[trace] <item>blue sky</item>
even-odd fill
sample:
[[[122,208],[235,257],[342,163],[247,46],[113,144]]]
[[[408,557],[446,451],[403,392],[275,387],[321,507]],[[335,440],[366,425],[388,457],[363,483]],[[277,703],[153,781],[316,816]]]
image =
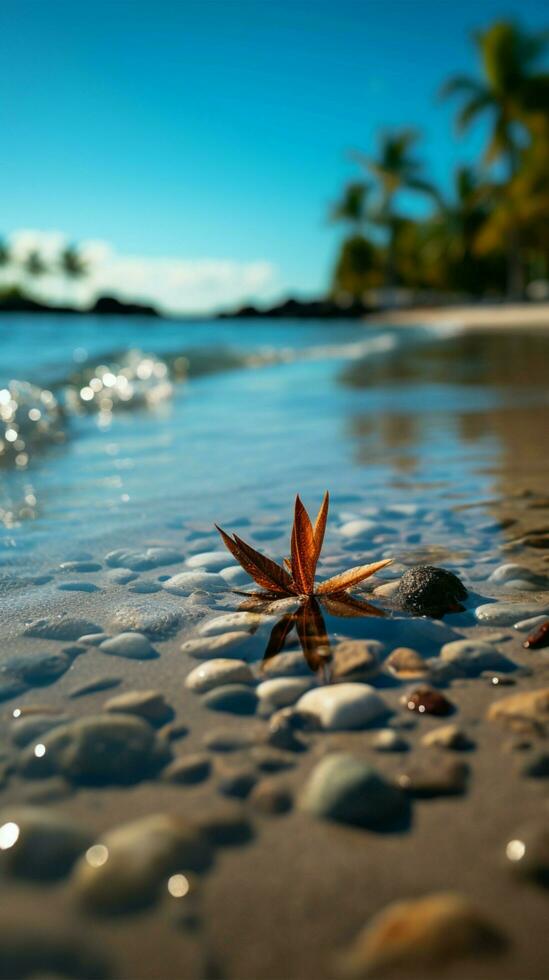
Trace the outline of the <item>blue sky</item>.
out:
[[[499,16],[519,16],[523,24],[537,29],[547,25],[546,4],[540,0],[269,0],[93,0],[92,4],[63,0],[4,0],[0,14],[0,122],[2,137],[2,179],[0,183],[0,229],[5,235],[17,229],[62,232],[72,239],[108,242],[118,259],[130,256],[162,261],[182,260],[195,271],[208,261],[211,275],[195,285],[191,307],[225,300],[213,282],[222,261],[227,279],[236,274],[229,300],[255,292],[265,297],[288,292],[313,293],[326,285],[340,232],[329,226],[325,213],[343,183],[357,173],[347,157],[350,148],[373,149],[378,128],[412,124],[425,132],[420,151],[436,181],[446,186],[456,162],[476,156],[483,141],[482,126],[457,143],[452,132],[453,105],[436,102],[437,87],[451,71],[475,71],[476,59],[468,34]],[[247,277],[249,268],[263,269],[263,275]]]

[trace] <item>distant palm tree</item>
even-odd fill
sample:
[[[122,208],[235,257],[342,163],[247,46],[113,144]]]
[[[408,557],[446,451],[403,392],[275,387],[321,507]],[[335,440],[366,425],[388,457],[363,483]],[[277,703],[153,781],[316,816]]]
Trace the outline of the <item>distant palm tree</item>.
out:
[[[332,221],[349,223],[355,235],[362,233],[364,226],[370,218],[367,207],[367,202],[372,190],[371,185],[365,182],[354,182],[348,184],[344,189],[341,199],[333,206],[330,215]]]
[[[369,157],[362,154],[356,154],[357,160],[375,180],[378,188],[378,201],[376,211],[376,222],[386,229],[388,236],[386,270],[386,286],[390,288],[395,287],[397,278],[396,261],[396,245],[399,229],[403,220],[396,207],[396,198],[402,190],[416,191],[429,196],[435,195],[433,186],[422,177],[422,163],[413,155],[412,149],[420,136],[415,130],[403,129],[393,132],[381,133],[377,157]]]
[[[3,268],[10,264],[11,259],[11,255],[9,247],[7,243],[4,239],[0,238],[0,268]]]
[[[48,272],[48,267],[42,256],[38,250],[30,251],[23,262],[24,271],[31,277],[39,277]]]
[[[65,247],[61,253],[59,263],[62,271],[67,278],[76,279],[83,277],[86,273],[88,268],[88,264],[81,254],[77,245],[70,244]]]
[[[489,164],[499,160],[506,161],[509,181],[513,181],[519,168],[521,150],[527,141],[526,121],[529,112],[539,111],[548,93],[548,75],[538,69],[539,62],[547,47],[547,36],[529,34],[511,22],[499,21],[483,32],[478,32],[473,36],[480,56],[483,76],[481,80],[461,75],[453,77],[443,86],[442,96],[459,94],[465,99],[457,118],[458,129],[465,129],[481,114],[489,113],[492,121],[491,130],[484,161]],[[508,257],[508,295],[520,295],[523,291],[523,272],[517,231],[510,226],[507,245]]]

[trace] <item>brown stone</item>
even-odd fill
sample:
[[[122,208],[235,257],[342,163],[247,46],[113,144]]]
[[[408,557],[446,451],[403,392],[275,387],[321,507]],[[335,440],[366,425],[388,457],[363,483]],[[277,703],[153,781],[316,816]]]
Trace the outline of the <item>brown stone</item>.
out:
[[[451,703],[441,692],[426,686],[416,688],[401,698],[401,703],[406,706],[408,710],[423,714],[429,714],[439,716],[443,716],[452,712],[453,706]]]
[[[519,731],[529,731],[537,729],[545,729],[549,724],[549,687],[514,694],[494,702],[488,709],[487,716],[489,720],[502,722]]]
[[[417,677],[424,677],[428,672],[428,667],[424,659],[416,650],[406,647],[399,647],[394,649],[387,659],[386,664],[390,671],[397,676],[401,678],[410,679]]]
[[[332,676],[334,680],[343,679],[347,680],[351,677],[368,676],[377,671],[379,667],[379,658],[383,650],[382,645],[376,641],[360,640],[344,640],[334,648],[332,663]]]

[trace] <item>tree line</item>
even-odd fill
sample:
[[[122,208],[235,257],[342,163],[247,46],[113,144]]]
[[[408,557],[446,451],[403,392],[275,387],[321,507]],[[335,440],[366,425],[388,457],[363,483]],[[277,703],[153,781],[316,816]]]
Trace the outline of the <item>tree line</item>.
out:
[[[450,78],[442,87],[438,96],[457,100],[457,132],[463,132],[479,118],[488,119],[488,139],[481,161],[456,168],[450,193],[442,193],[429,178],[416,152],[421,134],[409,128],[380,133],[375,155],[353,154],[361,176],[346,186],[330,214],[332,220],[344,223],[349,230],[342,243],[333,274],[332,290],[335,297],[362,300],[374,289],[433,290],[441,294],[522,298],[529,283],[549,277],[549,74],[544,67],[549,39],[548,33],[529,33],[513,22],[499,21],[473,36],[479,62],[479,77],[460,75]],[[401,212],[402,192],[422,197],[427,203],[426,218],[416,219]]]

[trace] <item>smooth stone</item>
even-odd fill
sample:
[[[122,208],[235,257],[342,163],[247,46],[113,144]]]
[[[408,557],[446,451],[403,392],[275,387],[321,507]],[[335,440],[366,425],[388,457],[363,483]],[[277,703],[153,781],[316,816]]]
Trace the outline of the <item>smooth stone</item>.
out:
[[[501,722],[519,730],[534,730],[540,727],[543,732],[549,723],[549,687],[517,693],[491,703],[487,713],[488,720]]]
[[[85,619],[75,619],[59,615],[36,620],[28,625],[24,631],[24,635],[38,638],[65,641],[76,641],[81,635],[101,632],[101,627]]]
[[[124,585],[134,581],[138,578],[138,574],[129,570],[121,568],[117,569],[110,569],[106,574],[107,579],[114,584]]]
[[[421,744],[427,747],[434,747],[455,750],[465,750],[471,748],[473,744],[466,734],[455,724],[448,724],[436,728],[423,735],[421,739]]]
[[[388,752],[401,752],[406,751],[409,747],[408,743],[397,732],[392,729],[381,729],[376,735],[372,743],[372,747],[377,751]]]
[[[257,781],[257,776],[253,769],[243,765],[239,767],[222,772],[217,786],[218,792],[225,796],[240,799],[246,799],[249,795]]]
[[[179,573],[162,582],[162,588],[176,595],[189,595],[194,592],[199,591],[203,591],[207,593],[213,593],[226,591],[228,587],[226,582],[219,574],[197,570]]]
[[[111,689],[119,685],[122,681],[122,677],[110,676],[102,676],[93,679],[78,686],[68,692],[68,697],[73,698],[77,698]]]
[[[244,661],[227,658],[215,658],[204,662],[192,670],[185,680],[185,688],[198,693],[204,693],[224,685],[237,683],[250,684],[255,680],[249,667]]]
[[[278,784],[277,780],[267,779],[263,779],[254,787],[250,794],[249,799],[250,804],[259,812],[266,815],[278,815],[286,813],[292,808],[292,797],[287,788]]]
[[[493,626],[511,626],[520,621],[540,615],[549,611],[549,606],[545,605],[534,605],[522,603],[495,602],[481,605],[475,609],[475,616],[478,621],[484,625]]]
[[[128,590],[133,594],[154,594],[160,592],[163,586],[158,582],[146,580],[137,582]]]
[[[211,762],[208,756],[204,753],[194,753],[176,758],[162,771],[162,778],[170,782],[187,785],[193,785],[205,781],[209,776],[211,772]]]
[[[203,741],[204,747],[211,751],[224,753],[229,752],[240,751],[249,747],[253,740],[251,736],[229,729],[217,729],[205,734]]]
[[[111,552],[105,556],[105,563],[113,568],[122,568],[134,571],[144,571],[170,564],[175,564],[183,561],[183,555],[178,550],[159,547],[151,547],[141,551],[132,551],[121,549]]]
[[[87,582],[70,581],[72,582],[66,582],[58,583],[57,589],[61,591],[77,592],[92,593],[99,592],[100,588],[95,584]]]
[[[131,691],[123,693],[112,698],[105,703],[104,710],[109,712],[135,715],[142,718],[154,726],[162,725],[171,720],[174,715],[172,707],[167,703],[163,694],[154,690],[146,690],[144,691]]]
[[[497,953],[506,945],[503,935],[492,924],[467,898],[453,892],[442,892],[389,904],[377,914],[358,935],[349,948],[340,958],[340,974],[350,980],[362,980],[366,977],[397,973],[404,976],[417,975],[424,977],[427,971],[435,976],[447,965],[465,958]],[[478,965],[462,976],[480,976]]]
[[[161,607],[157,600],[151,600],[150,604],[133,605],[123,606],[116,610],[110,624],[114,630],[123,632],[132,630],[143,633],[154,638],[161,639],[173,635],[178,629],[183,617],[183,612],[172,608]]]
[[[541,751],[535,753],[532,757],[528,759],[521,770],[523,775],[530,778],[547,778],[549,775],[549,753]]]
[[[250,577],[240,565],[232,565],[227,567],[222,568],[219,573],[230,587],[238,587],[250,584]]]
[[[109,634],[102,632],[101,633],[89,634],[84,634],[78,638],[77,642],[85,646],[99,646],[103,642],[111,638]]]
[[[528,633],[547,622],[547,615],[540,615],[515,623],[513,628],[518,631]]]
[[[296,722],[299,716],[294,711],[292,707],[280,709],[273,714],[269,720],[268,732],[265,739],[268,745],[289,752],[300,752],[304,751],[306,747],[303,741],[296,734]]]
[[[206,838],[198,828],[180,816],[158,813],[118,826],[105,833],[86,853],[76,866],[73,873],[73,885],[79,898],[86,907],[105,913],[134,909],[152,904],[160,895],[170,875],[184,871],[200,872],[207,869],[212,859],[211,850]]]
[[[306,784],[299,801],[300,809],[317,817],[369,828],[379,828],[406,813],[406,801],[402,792],[388,782],[367,762],[349,753],[335,752],[324,757],[315,767]]]
[[[340,641],[333,650],[331,666],[333,680],[350,679],[370,676],[378,671],[380,662],[386,649],[384,644],[375,640],[350,640]]]
[[[210,805],[198,819],[198,825],[205,835],[208,841],[215,847],[236,845],[246,843],[252,838],[253,832],[249,821],[243,813],[241,805],[227,799]]]
[[[377,586],[373,591],[373,595],[384,598],[394,598],[398,593],[400,585],[400,579],[398,579],[393,581],[387,582]]]
[[[456,795],[462,794],[466,788],[469,769],[467,764],[436,755],[431,758],[419,759],[397,775],[397,785],[404,791],[412,796],[422,798],[431,798],[439,796]]]
[[[408,647],[397,647],[391,653],[385,662],[385,664],[392,674],[402,679],[410,679],[423,677],[429,673],[429,667],[419,652],[412,648]]]
[[[519,579],[515,580],[506,581],[502,587],[505,591],[534,592],[539,591],[539,585],[529,580],[522,580]]]
[[[356,519],[345,522],[339,529],[339,533],[345,538],[353,540],[373,535],[380,532],[385,529],[375,521],[367,519]]]
[[[485,670],[512,670],[517,666],[489,643],[475,640],[463,639],[445,644],[440,651],[440,659],[457,667],[469,676],[477,676]]]
[[[69,561],[61,563],[60,569],[64,571],[68,571],[80,573],[90,573],[99,571],[103,568],[100,563],[92,561],[76,561]]]
[[[220,571],[227,566],[228,554],[226,550],[217,550],[198,553],[193,555],[187,559],[185,564],[190,568],[195,569],[202,569],[215,572]]]
[[[70,719],[65,715],[60,714],[58,715],[35,715],[26,717],[22,717],[13,721],[10,733],[12,742],[19,747],[24,747],[28,745],[32,742],[38,741],[43,734],[60,725],[67,723]]]
[[[276,621],[276,617],[244,611],[223,614],[200,625],[198,632],[203,636],[213,636],[229,632],[240,631],[251,633],[261,627],[272,624]]]
[[[20,654],[9,657],[0,668],[0,701],[22,694],[28,687],[49,685],[59,679],[71,666],[74,658],[63,652],[54,653],[43,652],[32,654]]]
[[[291,754],[280,751],[274,751],[265,746],[259,745],[251,749],[251,756],[255,764],[260,771],[268,773],[274,773],[293,768],[295,764],[295,759]]]
[[[67,874],[76,860],[90,844],[92,839],[76,820],[45,807],[15,806],[3,809],[0,814],[0,870],[16,876],[41,880],[61,878]]]
[[[26,749],[21,760],[21,772],[29,778],[43,778],[58,773],[71,782],[89,785],[126,785],[135,783],[154,774],[169,760],[170,754],[166,745],[157,736],[153,728],[142,719],[129,715],[106,714],[102,715],[87,716],[57,727],[41,736],[41,753],[37,756],[35,745]]]
[[[257,706],[257,697],[254,690],[244,685],[232,683],[211,690],[204,695],[203,704],[212,711],[225,712],[241,715],[251,715],[255,713]]]
[[[454,710],[451,702],[439,691],[427,686],[422,686],[411,690],[400,699],[401,703],[409,710],[421,714],[442,715],[446,715],[450,713]]]
[[[311,672],[303,655],[302,649],[295,651],[289,651],[281,653],[263,662],[261,666],[262,673],[265,678],[282,677],[280,678],[299,677],[307,677],[310,681],[311,677]]]
[[[300,698],[296,706],[297,711],[314,716],[324,730],[348,730],[362,728],[388,713],[388,707],[380,695],[370,685],[354,683],[342,683],[315,688],[309,691]]]
[[[272,678],[261,682],[256,689],[256,693],[262,704],[277,708],[286,707],[295,703],[311,686],[311,680],[307,678],[293,677],[281,677],[279,678]]]
[[[490,575],[488,581],[499,584],[503,584],[520,580],[529,581],[530,583],[539,581],[539,576],[526,567],[515,563],[504,563],[496,568]]]
[[[221,653],[225,659],[232,656],[240,658],[245,654],[252,655],[256,652],[256,646],[250,633],[241,631],[234,631],[208,637],[200,637],[187,640],[181,645],[181,651],[195,659],[204,660],[217,657]]]
[[[2,980],[25,980],[30,977],[36,980],[106,980],[112,977],[111,964],[107,962],[103,952],[98,951],[97,944],[81,931],[58,923],[52,924],[51,919],[45,921],[39,906],[33,911],[31,902],[27,913],[23,918],[18,909],[4,908],[0,916],[0,941],[1,957],[0,964]]]
[[[150,642],[146,636],[140,633],[130,632],[120,634],[102,642],[99,647],[100,652],[110,655],[131,659],[149,659],[156,655],[154,650]]]

